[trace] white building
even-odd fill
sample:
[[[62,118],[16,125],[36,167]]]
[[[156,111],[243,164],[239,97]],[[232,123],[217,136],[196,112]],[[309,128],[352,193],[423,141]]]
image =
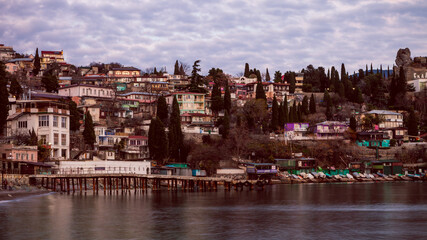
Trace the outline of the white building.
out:
[[[116,174],[125,173],[142,174],[151,174],[151,161],[60,161],[57,170],[59,174]]]
[[[57,102],[53,102],[49,100],[17,100],[15,104],[17,106],[12,106],[12,110],[7,120],[7,136],[27,135],[30,131],[34,130],[42,144],[51,149],[51,157],[54,159],[69,159],[69,137],[70,115],[67,104]],[[42,161],[45,159],[39,159]]]
[[[58,90],[58,95],[62,96],[77,97],[97,97],[110,98],[114,98],[115,94],[114,90],[112,88],[102,87],[94,85],[72,85],[70,86],[63,87],[59,89]]]

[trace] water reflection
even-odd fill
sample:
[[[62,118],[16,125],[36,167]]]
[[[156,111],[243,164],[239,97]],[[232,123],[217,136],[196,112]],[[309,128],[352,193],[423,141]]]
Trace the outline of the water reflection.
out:
[[[76,194],[72,195],[62,194],[53,194],[29,198],[14,202],[0,203],[0,239],[189,239],[276,239],[291,238],[296,239],[329,238],[387,238],[406,238],[424,237],[427,218],[427,183],[385,183],[355,184],[316,184],[271,186],[262,191],[199,192],[187,193],[178,191],[172,192],[164,191],[156,192],[117,194]]]

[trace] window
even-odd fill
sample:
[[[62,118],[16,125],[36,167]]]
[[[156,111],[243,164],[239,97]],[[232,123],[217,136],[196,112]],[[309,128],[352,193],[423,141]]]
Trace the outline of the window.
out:
[[[67,141],[66,140],[66,136],[68,135],[64,134],[61,134],[61,145],[65,146]]]
[[[54,133],[54,145],[58,145],[59,141],[59,134],[58,133]]]
[[[61,156],[64,158],[66,158],[67,154],[67,150],[66,149],[62,149],[61,152]]]
[[[66,121],[67,123],[67,118],[65,117],[61,117],[61,126],[62,128],[66,128],[67,126]]]
[[[58,127],[58,116],[53,116],[53,127]]]
[[[27,121],[18,121],[18,128],[27,128]]]
[[[40,138],[41,144],[46,144],[47,143],[48,135],[40,135]]]
[[[49,116],[43,115],[44,116],[39,116],[39,127],[42,127],[49,126]]]

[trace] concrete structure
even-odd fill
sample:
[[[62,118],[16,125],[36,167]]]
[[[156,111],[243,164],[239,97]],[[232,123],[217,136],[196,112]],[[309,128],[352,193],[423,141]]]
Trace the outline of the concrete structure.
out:
[[[0,61],[6,61],[11,59],[15,56],[15,52],[11,46],[5,46],[4,44],[0,44]]]
[[[262,82],[263,87],[267,98],[269,99],[273,99],[274,95],[276,95],[276,98],[281,100],[285,97],[284,96],[289,94],[289,84],[285,83]],[[259,83],[251,83],[246,85],[247,95],[251,98],[255,98],[256,96],[256,92],[257,84]]]
[[[319,140],[342,139],[344,138],[344,134],[347,130],[348,129],[348,125],[344,122],[334,121],[323,121],[325,122],[318,123],[313,127],[313,131],[315,135],[315,138]]]
[[[285,126],[285,131],[284,136],[286,140],[306,140],[310,138],[307,136],[307,132],[309,128],[309,124],[307,123],[286,123]]]
[[[203,93],[183,92],[176,92],[172,94],[177,98],[177,99],[181,114],[186,113],[200,113],[204,114],[205,112],[205,94]]]
[[[17,146],[13,144],[0,144],[0,154],[2,161],[13,162],[21,162],[19,161],[28,162],[37,162],[38,160],[37,150],[37,146]]]
[[[13,111],[7,119],[7,136],[11,137],[24,134],[28,134],[28,132],[34,130],[37,135],[39,140],[48,148],[52,149],[51,153],[51,157],[55,159],[69,159],[69,128],[70,124],[69,117],[70,115],[67,104],[45,100],[16,100],[16,107],[12,107]]]
[[[380,129],[385,129],[403,127],[403,114],[392,111],[386,110],[373,110],[368,112],[367,112],[356,115],[356,119],[359,123],[362,122],[364,117],[368,115],[372,115],[375,117],[379,117],[383,119],[383,122],[380,123],[378,127]]]
[[[411,80],[407,82],[408,84],[413,86],[415,90],[415,92],[427,91],[427,72],[423,79],[419,79]]]
[[[303,85],[304,73],[296,73],[295,78],[295,93],[300,93],[304,92],[302,90]]]
[[[115,94],[114,90],[110,88],[106,87],[102,87],[94,85],[71,85],[73,86],[68,86],[58,89],[58,95],[62,96],[79,97],[97,97],[110,98],[114,98]]]
[[[61,51],[41,51],[40,61],[41,69],[43,70],[47,69],[48,65],[52,63],[55,63],[64,64],[65,62],[63,54],[63,53],[62,49]]]
[[[118,173],[127,174],[151,174],[151,161],[60,161],[57,170],[58,174],[120,174]]]

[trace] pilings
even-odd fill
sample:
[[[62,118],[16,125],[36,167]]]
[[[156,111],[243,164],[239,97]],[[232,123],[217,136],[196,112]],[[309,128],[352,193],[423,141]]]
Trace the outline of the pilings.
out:
[[[42,187],[54,191],[65,192],[69,194],[77,192],[82,193],[86,193],[91,190],[93,194],[99,194],[100,189],[104,195],[114,193],[118,194],[120,189],[123,195],[132,191],[136,194],[146,192],[150,187],[153,192],[159,191],[163,188],[172,191],[192,192],[197,191],[219,191],[219,185],[223,185],[224,191],[230,191],[233,189],[237,191],[242,191],[245,187],[248,191],[260,188],[260,181],[252,180],[234,180],[217,178],[182,176],[154,175],[128,174],[111,174],[103,175],[99,174],[85,175],[70,174],[68,175],[34,175],[29,177],[34,179],[35,184],[40,183]],[[263,188],[263,183],[261,187]]]

